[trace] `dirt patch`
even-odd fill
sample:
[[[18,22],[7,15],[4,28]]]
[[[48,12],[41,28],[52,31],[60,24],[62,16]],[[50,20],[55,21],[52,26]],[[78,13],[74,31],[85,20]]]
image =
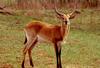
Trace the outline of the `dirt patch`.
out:
[[[13,66],[11,64],[7,63],[0,63],[0,68],[13,68]]]
[[[92,66],[100,68],[100,58],[94,58],[92,64]]]
[[[56,68],[56,65],[52,64],[54,65],[48,65],[48,68]]]
[[[100,64],[100,59],[99,58],[95,58],[94,61],[96,64]]]
[[[73,44],[76,45],[81,45],[80,41],[76,39],[72,40],[67,41],[67,45],[68,44],[71,46],[73,46]]]
[[[36,52],[36,53],[38,56],[45,57],[48,55],[47,52],[46,52],[43,50],[39,50],[37,51]]]
[[[4,54],[6,49],[2,47],[0,47],[0,54]]]
[[[68,66],[67,64],[65,68],[95,68],[92,66],[83,65],[77,64],[69,64]]]

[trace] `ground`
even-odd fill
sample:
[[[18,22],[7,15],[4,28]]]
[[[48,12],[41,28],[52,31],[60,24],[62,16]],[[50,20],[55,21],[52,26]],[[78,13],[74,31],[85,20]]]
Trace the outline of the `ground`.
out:
[[[75,19],[71,20],[71,28],[69,36],[67,40],[63,40],[67,43],[63,43],[62,46],[62,64],[63,68],[99,68],[100,66],[100,11],[96,10],[93,10],[83,9],[81,15],[77,16]],[[24,14],[22,13],[26,11],[18,11],[15,12],[20,14],[15,16],[4,15],[0,14],[0,68],[21,68],[21,63],[23,58],[23,54],[22,52],[24,45],[24,39],[25,33],[24,35],[23,29],[26,23],[27,23],[33,20],[38,20],[47,22],[56,25],[54,24],[58,24],[59,20],[60,19],[56,19],[54,12],[50,10],[46,11],[42,11],[40,12],[44,14],[39,16],[30,16],[22,15]],[[37,44],[37,45],[32,51],[32,56],[35,68],[56,68],[56,59],[54,51],[53,45],[46,43],[40,43],[42,44]],[[31,66],[29,64],[28,57],[25,64],[26,68],[31,68]],[[61,11],[66,13],[68,11]],[[92,14],[90,13],[93,12]]]

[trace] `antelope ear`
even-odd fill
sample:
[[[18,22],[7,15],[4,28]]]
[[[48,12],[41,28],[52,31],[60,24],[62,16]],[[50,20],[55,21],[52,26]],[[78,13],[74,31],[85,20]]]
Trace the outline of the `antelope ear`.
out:
[[[68,15],[71,17],[68,19],[72,19],[75,18],[76,15],[81,13],[79,12],[81,11],[74,11]]]

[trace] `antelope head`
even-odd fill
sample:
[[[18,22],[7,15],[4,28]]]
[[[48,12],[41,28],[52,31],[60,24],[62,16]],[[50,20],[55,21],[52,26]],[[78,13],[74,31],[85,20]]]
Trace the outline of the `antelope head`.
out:
[[[61,13],[58,11],[57,10],[55,7],[55,11],[58,16],[56,16],[64,22],[63,24],[67,24],[65,25],[70,24],[70,19],[76,18],[74,17],[78,14],[81,14],[79,13],[81,12],[76,10],[68,14]]]

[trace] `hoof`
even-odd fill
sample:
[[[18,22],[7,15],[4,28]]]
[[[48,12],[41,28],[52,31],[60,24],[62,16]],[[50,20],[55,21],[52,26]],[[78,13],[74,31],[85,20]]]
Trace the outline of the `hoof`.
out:
[[[30,64],[33,68],[34,66],[34,65],[31,59]]]
[[[21,66],[23,68],[25,68],[23,62]]]
[[[21,67],[24,68],[26,68],[24,66],[24,62],[23,60]]]

